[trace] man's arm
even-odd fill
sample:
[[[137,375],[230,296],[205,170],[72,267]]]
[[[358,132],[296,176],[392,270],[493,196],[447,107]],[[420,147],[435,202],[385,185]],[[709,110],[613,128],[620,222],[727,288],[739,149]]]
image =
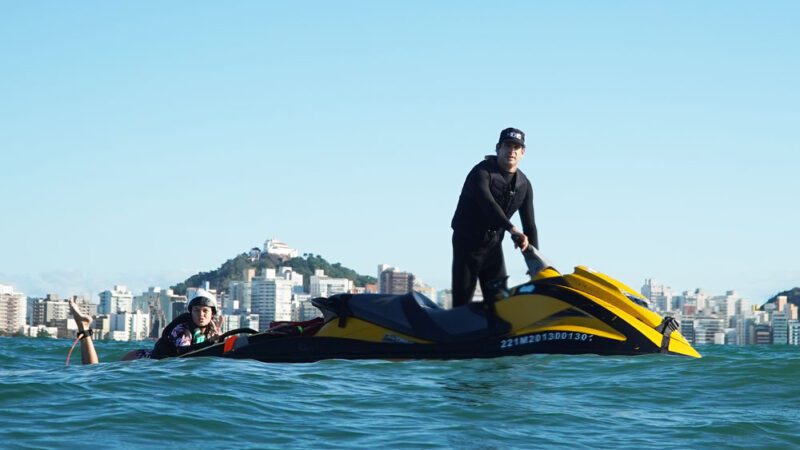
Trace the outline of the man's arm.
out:
[[[530,244],[539,249],[538,234],[537,228],[535,223],[535,219],[533,203],[533,191],[529,180],[528,182],[527,193],[519,212],[524,234],[527,236]]]

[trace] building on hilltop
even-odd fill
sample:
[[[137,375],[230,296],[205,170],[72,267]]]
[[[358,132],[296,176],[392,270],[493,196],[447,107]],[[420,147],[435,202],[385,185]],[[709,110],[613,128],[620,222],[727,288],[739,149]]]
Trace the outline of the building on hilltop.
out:
[[[264,252],[271,255],[274,255],[285,261],[286,260],[294,258],[298,256],[298,250],[290,248],[288,245],[276,239],[272,238],[265,241],[264,248]]]

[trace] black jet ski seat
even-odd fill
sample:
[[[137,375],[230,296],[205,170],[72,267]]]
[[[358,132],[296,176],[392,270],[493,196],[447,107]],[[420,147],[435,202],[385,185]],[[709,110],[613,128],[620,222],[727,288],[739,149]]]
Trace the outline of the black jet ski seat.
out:
[[[442,308],[421,293],[414,291],[401,295],[379,294],[338,294],[327,298],[323,297],[312,299],[312,304],[321,310],[326,323],[335,318],[339,319],[340,326],[344,326],[348,317],[354,317],[412,337],[434,342],[459,342],[485,338],[492,335],[503,334],[510,332],[510,324],[497,318],[490,320],[493,308],[487,308],[484,303],[474,303],[448,310]]]

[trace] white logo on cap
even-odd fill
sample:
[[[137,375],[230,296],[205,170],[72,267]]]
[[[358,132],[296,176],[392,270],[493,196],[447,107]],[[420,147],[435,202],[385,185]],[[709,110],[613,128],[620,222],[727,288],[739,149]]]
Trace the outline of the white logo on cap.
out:
[[[512,132],[508,134],[510,135],[509,136],[516,139],[522,139],[522,137],[521,133]]]

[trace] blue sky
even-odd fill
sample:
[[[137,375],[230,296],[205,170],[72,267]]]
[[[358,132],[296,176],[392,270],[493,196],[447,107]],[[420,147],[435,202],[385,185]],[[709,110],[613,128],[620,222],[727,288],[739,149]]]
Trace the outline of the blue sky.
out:
[[[494,147],[500,129],[513,125],[528,133],[528,150],[521,167],[533,182],[541,249],[563,272],[583,263],[636,287],[653,277],[680,291],[700,287],[714,294],[733,289],[757,302],[800,283],[797,170],[800,165],[800,5],[796,2],[705,1],[425,2],[420,1],[262,2],[43,2],[0,3],[0,52],[4,59],[0,89],[0,281],[30,295],[94,294],[122,283],[138,292],[152,285],[166,287],[196,272],[214,269],[227,259],[272,237],[370,275],[381,262],[396,265],[440,289],[449,287],[451,255],[449,224],[466,172]],[[523,261],[507,246],[506,260],[514,282],[524,280]]]

